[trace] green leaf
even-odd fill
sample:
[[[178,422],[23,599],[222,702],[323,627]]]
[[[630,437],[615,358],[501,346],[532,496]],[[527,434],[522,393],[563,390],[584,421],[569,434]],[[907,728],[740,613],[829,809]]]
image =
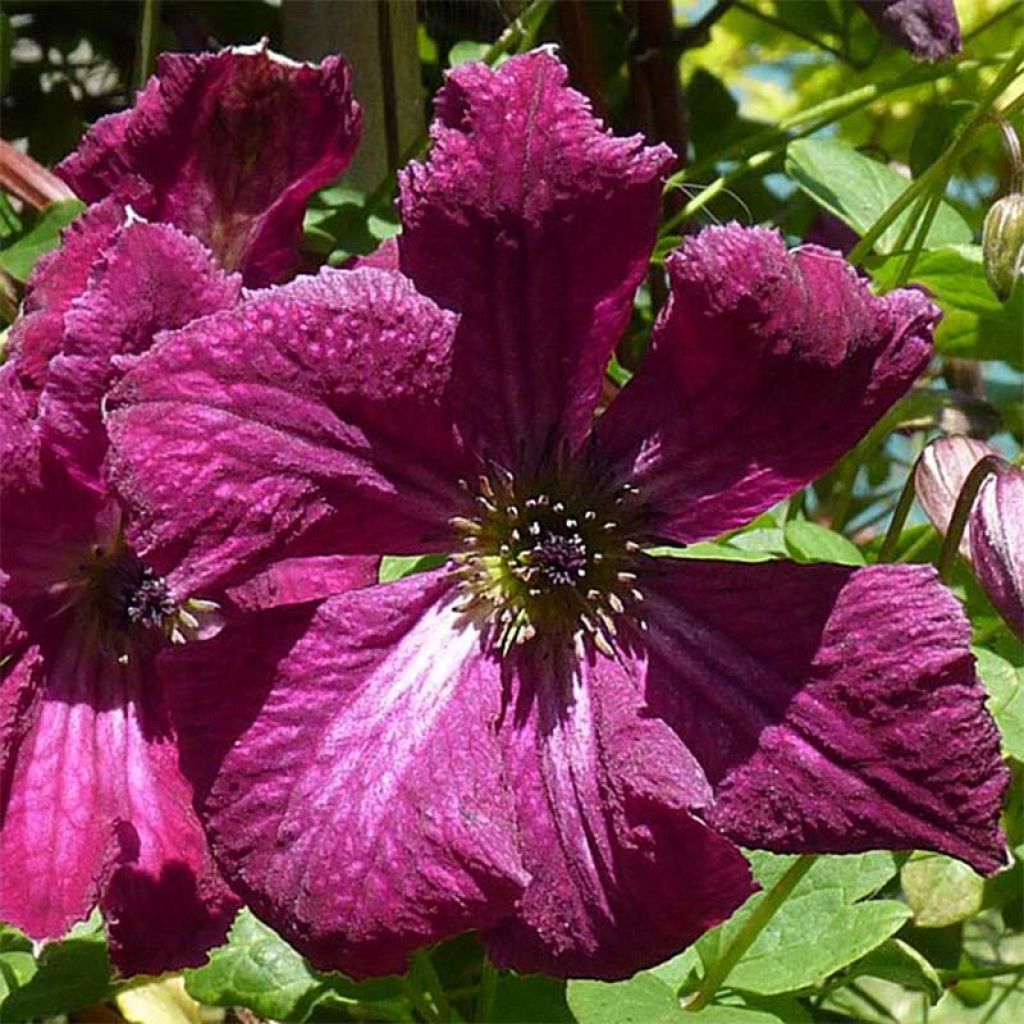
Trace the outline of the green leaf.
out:
[[[542,1021],[546,1024],[572,1024],[574,1018],[566,1001],[566,983],[562,980],[541,975],[519,976],[512,972],[503,972],[498,976],[492,1009],[487,1018],[488,1024],[520,1024],[524,1021]]]
[[[944,992],[942,981],[931,963],[913,947],[898,939],[890,939],[856,963],[851,970],[850,977],[868,976],[883,979],[913,990],[925,992],[932,1004],[936,1003]]]
[[[1001,359],[1019,367],[1024,364],[1024,287],[1017,287],[1006,303],[1002,303],[991,289],[985,277],[981,247],[976,245],[946,245],[921,254],[913,268],[909,282],[927,287],[945,314],[936,331],[936,343],[940,352],[949,355],[980,359]],[[876,285],[883,290],[892,287],[905,259],[902,254],[872,263],[872,273]]]
[[[448,56],[448,64],[450,68],[455,68],[462,64],[474,61],[480,61],[484,59],[490,48],[489,43],[466,40],[462,40],[457,42],[450,48]]]
[[[974,648],[979,675],[989,695],[987,707],[996,721],[1001,733],[1005,752],[1016,760],[1024,762],[1024,671],[993,652],[983,648]]]
[[[0,953],[0,1020],[23,1020],[70,1012],[105,999],[112,991],[112,977],[100,915],[95,911],[88,921],[76,925],[64,940],[46,946],[37,958],[33,960],[30,941],[23,939],[26,949]],[[19,944],[9,936],[3,940],[4,946]]]
[[[370,1003],[378,1019],[405,1019],[408,1013],[403,1000],[400,980],[393,978],[383,978],[358,984],[340,974],[321,973],[313,969],[304,958],[246,909],[242,909],[232,926],[227,944],[213,951],[205,967],[185,972],[186,988],[192,997],[202,1003],[218,1006],[242,1005],[263,1016],[278,1020],[305,1021],[316,1007],[330,1006],[347,1007]]]
[[[786,172],[805,193],[860,234],[864,235],[884,211],[911,184],[908,180],[883,164],[862,155],[840,143],[826,140],[800,139],[787,146]],[[938,210],[925,242],[926,250],[944,245],[969,243],[974,239],[971,229],[955,209],[943,201]],[[913,211],[905,211],[880,237],[874,248],[879,252],[892,252],[907,219]]]
[[[66,227],[85,209],[85,205],[75,198],[50,204],[42,210],[31,230],[16,242],[0,251],[0,268],[22,283],[28,280],[37,261],[41,256],[57,247],[60,240],[60,232]]]
[[[844,536],[816,523],[803,520],[793,520],[785,524],[784,531],[785,542],[789,553],[796,561],[804,563],[823,562],[854,566],[861,566],[867,564],[864,555],[856,545]]]
[[[901,867],[900,878],[904,895],[913,913],[913,925],[925,928],[940,928],[969,919],[981,909],[984,895],[984,880],[965,863],[944,855],[929,853],[916,853]]]
[[[384,556],[381,560],[378,575],[378,582],[383,583],[393,582],[413,574],[435,568],[443,564],[446,557],[442,554],[430,554],[410,556]]]
[[[568,1004],[578,1024],[707,1024],[778,1024],[781,1018],[774,1013],[734,1002],[729,1005],[711,1005],[696,1013],[685,1010],[672,987],[650,972],[641,972],[625,982],[570,981],[568,985]]]
[[[770,552],[737,548],[722,542],[700,542],[683,547],[658,546],[647,549],[647,554],[656,557],[667,557],[681,559],[714,559],[727,561],[754,562],[775,561],[776,555]]]
[[[859,855],[822,857],[815,863],[727,978],[728,987],[756,994],[772,995],[811,987],[878,947],[897,931],[911,914],[905,904],[892,900],[860,901],[878,891],[897,872],[893,855],[879,852]],[[706,966],[718,958],[765,895],[759,894],[751,898],[727,923],[707,934],[696,946]],[[756,853],[750,857],[755,876],[766,890],[772,886],[793,862],[794,858]]]

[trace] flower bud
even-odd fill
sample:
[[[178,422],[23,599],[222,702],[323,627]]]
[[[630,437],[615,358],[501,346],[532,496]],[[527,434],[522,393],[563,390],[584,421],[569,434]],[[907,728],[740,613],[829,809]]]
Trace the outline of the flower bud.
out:
[[[971,558],[976,576],[995,607],[1018,636],[1024,638],[1024,470],[1006,463],[999,471],[985,480],[979,489],[978,498],[971,515],[970,538]]]
[[[1024,277],[1024,194],[1014,193],[1005,196],[992,205],[984,221],[982,241],[985,274],[993,290],[1002,301],[1006,301],[1013,289],[1015,282]]]

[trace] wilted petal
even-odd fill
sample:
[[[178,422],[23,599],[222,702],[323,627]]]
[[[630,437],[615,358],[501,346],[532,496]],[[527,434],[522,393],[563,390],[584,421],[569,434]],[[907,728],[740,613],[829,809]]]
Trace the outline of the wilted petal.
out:
[[[134,222],[125,228],[108,246],[87,287],[68,310],[64,318],[64,335],[60,352],[53,357],[41,405],[44,436],[73,475],[88,486],[104,487],[99,471],[109,445],[101,417],[101,399],[121,375],[125,364],[115,358],[139,354],[149,349],[159,331],[180,327],[199,317],[234,306],[241,296],[241,283],[237,275],[225,275],[203,244],[167,225]]]
[[[99,120],[75,151],[56,170],[89,203],[113,194],[149,219],[169,222],[204,241],[226,268],[241,270],[248,285],[263,285],[279,280],[297,265],[302,218],[309,195],[334,180],[350,162],[360,133],[360,113],[351,93],[349,68],[341,57],[328,57],[318,66],[294,63],[261,47],[227,49],[215,54],[164,54],[158,60],[157,72],[129,111]]]
[[[961,52],[962,46],[959,22],[953,0],[857,0],[860,6],[882,33],[909,52],[914,59],[931,62],[948,58]]]
[[[88,209],[66,229],[58,249],[40,258],[35,267],[27,288],[21,314],[10,329],[8,362],[14,365],[22,383],[29,392],[38,392],[45,385],[50,360],[60,350],[64,335],[64,317],[73,300],[85,290],[93,264],[121,227],[124,215],[120,206],[111,199]]]
[[[400,255],[402,268],[422,292],[462,315],[455,355],[454,395],[474,444],[509,464],[523,453],[531,459],[547,444],[567,438],[578,442],[589,427],[608,359],[628,321],[635,290],[644,273],[655,240],[663,175],[674,158],[666,147],[646,148],[639,137],[615,138],[593,116],[586,98],[566,87],[567,69],[546,49],[508,60],[497,72],[475,62],[452,71],[438,96],[433,151],[426,164],[412,164],[402,175]]]
[[[177,769],[175,748],[148,659],[132,660],[123,666],[110,656],[88,650],[83,632],[73,629],[60,636],[50,636],[42,646],[43,663],[38,667],[42,688],[31,713],[32,721],[8,766],[9,783],[0,812],[0,862],[18,869],[0,872],[0,916],[36,939],[58,939],[98,902],[106,913],[114,963],[125,973],[155,973],[201,963],[207,950],[222,941],[238,905],[214,870],[190,798],[190,790]]]
[[[339,968],[358,977],[404,970],[407,955],[421,945],[492,923],[509,913],[526,880],[518,859],[514,813],[502,776],[495,726],[502,706],[498,667],[480,650],[477,630],[452,611],[450,583],[436,572],[336,597],[317,608],[291,608],[252,616],[208,642],[166,659],[179,682],[174,696],[182,733],[183,767],[199,788],[199,804],[219,863],[254,910],[320,967]]]
[[[492,959],[500,966],[564,976],[620,979],[669,957],[729,915],[754,890],[746,862],[737,849],[694,816],[710,802],[710,788],[699,765],[667,726],[646,714],[636,682],[619,663],[598,656],[577,664],[574,659],[519,652],[512,669],[514,695],[500,732],[505,752],[507,783],[516,800],[523,861],[532,878],[514,917],[484,935]]]
[[[1008,776],[1000,761],[998,732],[986,709],[969,650],[969,626],[958,603],[926,566],[875,566],[863,569],[784,563],[745,564],[687,561],[671,565],[649,588],[651,655],[648,684],[652,709],[672,724],[707,771],[717,794],[708,822],[738,843],[783,852],[852,852],[875,848],[931,848],[961,858],[985,873],[1004,865],[1005,843],[997,823]]]
[[[838,254],[811,246],[788,253],[776,231],[730,226],[706,229],[668,259],[672,295],[655,329],[652,350],[640,370],[597,424],[604,452],[640,485],[653,510],[652,532],[686,542],[708,538],[743,523],[824,473],[909,387],[928,361],[937,310],[921,293],[901,290],[877,299]]]
[[[458,501],[456,482],[464,473],[464,460],[452,428],[446,396],[454,318],[417,294],[404,276],[380,270],[328,271],[258,294],[235,310],[205,318],[167,337],[131,370],[108,398],[113,477],[138,510],[135,535],[141,550],[172,550],[174,561],[156,566],[163,572],[177,566],[179,588],[192,592],[244,564],[294,555],[289,545],[302,541],[302,554],[434,552]]]
[[[1007,465],[983,481],[970,517],[970,552],[975,573],[992,602],[1018,636],[1024,637],[1024,472],[1015,466]]]
[[[957,435],[937,439],[925,448],[915,468],[914,482],[917,499],[939,533],[945,535],[954,508],[964,483],[973,467],[984,457],[995,454],[994,450],[984,442],[964,436]],[[969,523],[962,535],[960,550],[965,557],[970,557]]]

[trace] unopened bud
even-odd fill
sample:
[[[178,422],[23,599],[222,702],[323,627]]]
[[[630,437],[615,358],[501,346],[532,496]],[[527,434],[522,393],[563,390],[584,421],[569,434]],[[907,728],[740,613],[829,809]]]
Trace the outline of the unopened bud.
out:
[[[1008,299],[1017,281],[1024,277],[1024,194],[1014,193],[1005,196],[992,205],[984,221],[982,241],[985,274],[994,292],[1003,302]]]

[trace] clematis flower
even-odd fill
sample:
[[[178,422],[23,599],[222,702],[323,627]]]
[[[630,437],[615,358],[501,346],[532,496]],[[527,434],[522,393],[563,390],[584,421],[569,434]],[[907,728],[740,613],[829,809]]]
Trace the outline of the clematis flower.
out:
[[[837,253],[810,246],[789,254],[775,231],[728,226],[704,231],[667,260],[671,289],[645,364],[599,418],[594,417],[607,361],[627,321],[654,242],[669,150],[605,132],[550,51],[532,52],[493,70],[469,63],[452,72],[438,98],[431,159],[403,173],[397,261],[300,279],[169,334],[134,366],[109,397],[112,469],[151,545],[214,561],[252,551],[256,561],[296,543],[328,553],[450,553],[444,567],[304,606],[246,613],[209,642],[187,648],[167,671],[183,761],[219,865],[246,902],[317,964],[360,976],[398,970],[415,947],[478,928],[495,963],[525,971],[617,979],[671,955],[731,913],[755,888],[737,844],[790,852],[920,847],[945,851],[988,873],[1005,863],[997,819],[1006,776],[974,671],[963,612],[929,567],[744,564],[651,557],[652,541],[686,545],[739,525],[822,474],[908,387],[928,360],[937,310],[917,291],[874,297]]]
[[[917,61],[933,62],[949,58],[961,52],[962,46],[960,27],[953,0],[858,0],[859,5],[881,33],[906,50]]]
[[[320,65],[298,64],[268,50],[265,43],[255,47],[233,47],[214,54],[166,54],[159,57],[157,70],[131,110],[101,119],[86,134],[78,149],[57,167],[57,173],[88,203],[112,196],[150,220],[169,222],[205,242],[226,269],[240,271],[247,286],[276,282],[296,268],[303,213],[310,194],[334,180],[349,164],[359,139],[362,115],[351,93],[349,68],[342,57],[327,57]]]
[[[126,512],[103,472],[107,441],[101,420],[101,397],[134,355],[148,347],[158,332],[234,306],[242,295],[239,276],[225,273],[202,244],[169,226],[126,221],[118,205],[110,200],[89,209],[35,278],[27,342],[0,371],[0,415],[3,419],[2,504],[0,511],[0,622],[4,643],[0,685],[0,916],[39,940],[58,938],[99,903],[107,922],[113,961],[124,973],[154,973],[201,963],[208,948],[221,942],[239,904],[215,868],[192,804],[191,788],[179,770],[174,731],[155,664],[157,651],[171,643],[207,638],[219,628],[217,608],[193,589],[217,594],[228,584],[165,559],[160,571],[129,538]],[[266,605],[296,595],[287,566],[275,565],[237,583],[220,601]],[[346,562],[348,576],[322,561],[335,591],[367,564]]]
[[[995,607],[1018,635],[1024,636],[1024,471],[1002,459],[994,448],[984,442],[958,435],[937,439],[925,449],[915,471],[915,487],[919,501],[936,529],[945,536],[954,508],[971,470],[985,457],[997,459],[995,471],[981,483],[960,540],[959,551],[971,563],[976,576]]]

